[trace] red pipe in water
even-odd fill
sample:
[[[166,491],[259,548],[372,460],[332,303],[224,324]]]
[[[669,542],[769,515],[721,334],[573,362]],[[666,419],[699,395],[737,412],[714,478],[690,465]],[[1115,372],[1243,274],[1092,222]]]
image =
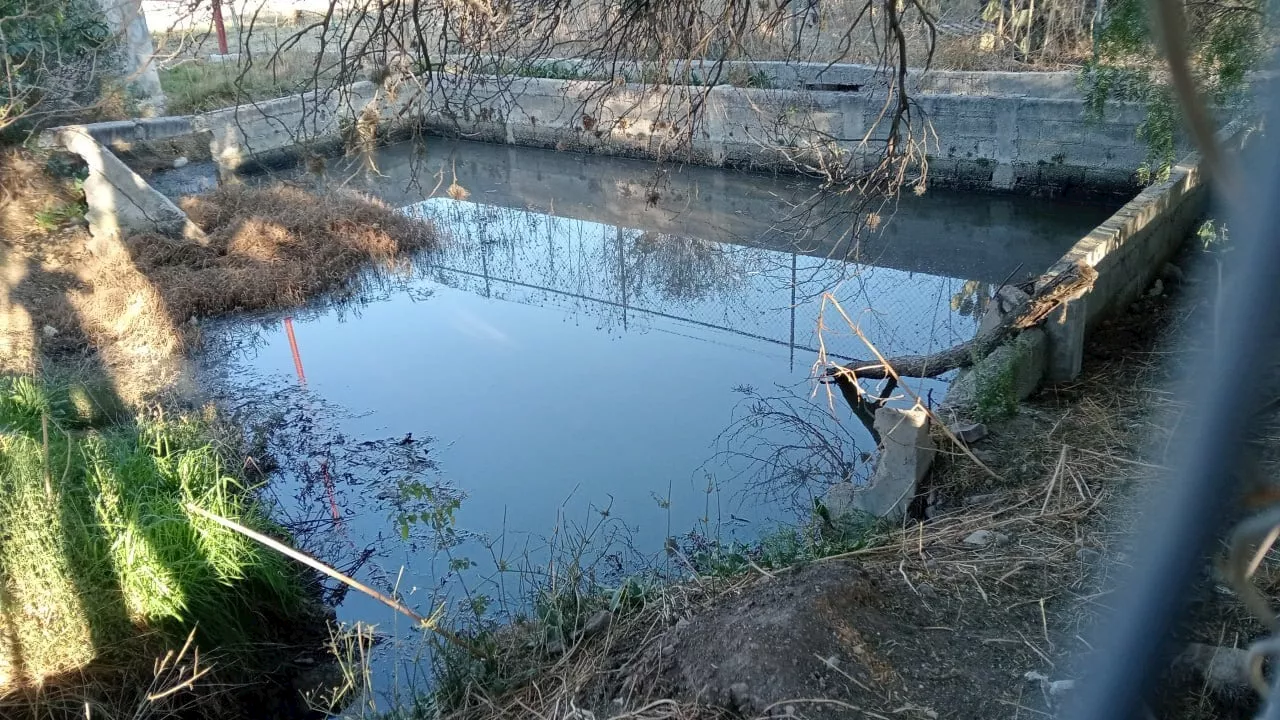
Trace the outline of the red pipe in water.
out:
[[[229,54],[229,50],[222,12],[221,5],[221,0],[211,0],[212,6],[212,15],[218,41],[219,51],[224,56]]]
[[[297,376],[301,385],[306,385],[306,378],[295,334],[291,317],[284,318],[284,325],[289,342]]]

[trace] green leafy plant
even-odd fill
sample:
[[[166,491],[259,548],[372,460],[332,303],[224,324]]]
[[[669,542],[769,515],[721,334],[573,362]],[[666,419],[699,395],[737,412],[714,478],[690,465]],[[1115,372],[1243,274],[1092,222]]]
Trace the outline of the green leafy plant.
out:
[[[102,62],[113,50],[115,43],[102,14],[101,6],[93,0],[56,0],[37,2],[33,0],[0,0],[0,88],[0,131],[22,120],[76,108],[91,103],[98,90],[100,68],[112,64]]]
[[[1117,0],[1107,3],[1105,15],[1095,29],[1094,54],[1081,73],[1089,117],[1100,118],[1109,102],[1142,102],[1147,116],[1138,129],[1138,136],[1148,146],[1148,157],[1138,176],[1146,184],[1167,178],[1176,153],[1179,119],[1164,58],[1151,29],[1151,8],[1147,0]],[[1227,4],[1212,3],[1185,5],[1188,45],[1176,49],[1187,54],[1195,86],[1210,103],[1235,108],[1246,100],[1249,73],[1261,67],[1271,38],[1270,17],[1266,4],[1261,0],[1243,0]]]
[[[263,639],[263,618],[284,618],[300,608],[305,598],[300,573],[281,556],[188,510],[191,505],[275,535],[283,534],[258,508],[248,488],[231,473],[210,424],[194,417],[128,417],[118,405],[108,414],[104,390],[94,383],[76,383],[13,376],[0,378],[0,527],[0,573],[6,580],[7,618],[15,645],[0,644],[0,652],[20,651],[33,678],[83,666],[155,633],[179,644],[195,627],[201,647],[246,647],[251,640]]]

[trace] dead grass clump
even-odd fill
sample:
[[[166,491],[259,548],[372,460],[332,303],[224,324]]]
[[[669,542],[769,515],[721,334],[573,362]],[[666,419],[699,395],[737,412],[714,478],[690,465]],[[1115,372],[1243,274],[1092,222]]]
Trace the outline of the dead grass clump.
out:
[[[173,322],[238,310],[256,310],[296,306],[311,297],[346,286],[361,267],[368,264],[393,267],[411,253],[436,246],[438,237],[432,226],[402,215],[382,202],[348,191],[333,191],[320,196],[294,187],[282,186],[260,189],[230,186],[208,196],[188,199],[183,206],[194,222],[208,233],[207,245],[177,241],[157,236],[131,237],[127,242],[131,262],[140,274],[153,285]]]
[[[80,226],[10,242],[12,249],[0,265],[8,291],[0,301],[0,362],[8,369],[30,371],[43,357],[62,360],[77,356],[101,361],[125,394],[135,401],[181,377],[183,353],[198,326],[188,320],[239,310],[267,310],[297,306],[324,292],[357,292],[367,266],[395,267],[414,252],[435,247],[439,239],[433,226],[407,217],[380,202],[347,190],[319,193],[284,186],[264,189],[229,187],[183,204],[208,235],[204,243],[145,234],[124,239],[121,250],[97,257],[87,251],[88,233]]]
[[[68,164],[66,177],[61,177],[50,171],[49,159],[19,147],[0,147],[0,241],[17,241],[31,236],[44,234],[63,221],[72,219],[82,200],[82,195],[70,173],[72,168]]]

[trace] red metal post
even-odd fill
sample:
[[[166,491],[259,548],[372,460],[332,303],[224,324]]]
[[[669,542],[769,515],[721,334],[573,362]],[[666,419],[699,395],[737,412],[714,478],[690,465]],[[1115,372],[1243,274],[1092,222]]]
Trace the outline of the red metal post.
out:
[[[218,41],[219,51],[221,55],[228,55],[229,51],[227,39],[221,7],[221,0],[211,0],[212,6],[212,15]]]

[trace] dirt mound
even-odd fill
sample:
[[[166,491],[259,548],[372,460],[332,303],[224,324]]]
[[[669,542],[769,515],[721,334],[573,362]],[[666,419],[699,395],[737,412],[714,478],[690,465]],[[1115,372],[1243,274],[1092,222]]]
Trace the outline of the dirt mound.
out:
[[[878,580],[851,559],[816,563],[757,579],[699,614],[680,620],[646,644],[644,651],[616,674],[618,685],[597,690],[597,698],[615,704],[633,705],[631,698],[667,697],[687,706],[720,709],[731,716],[758,717],[835,718],[892,713],[901,718],[990,718],[1007,714],[1023,681],[1026,659],[985,640],[1003,636],[988,613],[974,613],[970,619],[961,607],[930,607],[917,594]]]

